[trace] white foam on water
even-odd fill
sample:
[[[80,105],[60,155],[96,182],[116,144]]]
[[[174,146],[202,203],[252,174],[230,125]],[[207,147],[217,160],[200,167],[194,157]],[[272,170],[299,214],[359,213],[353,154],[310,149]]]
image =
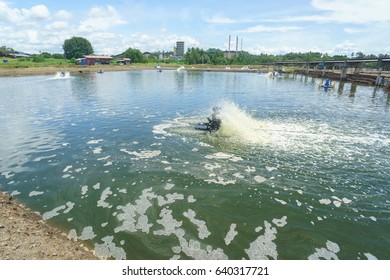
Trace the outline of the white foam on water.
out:
[[[284,216],[280,219],[275,218],[271,221],[278,227],[284,227],[287,223],[287,216]]]
[[[193,195],[189,195],[191,196],[188,196],[187,200],[189,203],[193,203],[197,201],[196,200]]]
[[[12,196],[16,196],[22,193],[17,190],[13,190],[15,191],[12,191],[10,195]]]
[[[117,215],[117,220],[122,221],[122,225],[115,228],[114,231],[116,233],[122,231],[126,231],[135,232],[140,229],[142,232],[149,233],[149,230],[153,225],[148,223],[148,218],[145,213],[149,208],[153,206],[150,200],[157,198],[157,195],[153,192],[151,187],[143,190],[141,194],[134,204],[129,203],[123,206],[118,206],[117,209],[123,212]]]
[[[176,254],[180,254],[181,250],[181,247],[179,246],[176,246],[172,247],[172,252]]]
[[[12,174],[12,171],[4,171],[6,172],[2,172],[1,175],[5,177],[7,179],[11,178],[16,174]]]
[[[111,156],[105,156],[107,157],[103,157],[96,159],[99,161],[104,161],[108,160]]]
[[[335,243],[328,240],[326,243],[326,248],[315,248],[315,253],[314,253],[307,258],[310,260],[318,260],[322,259],[331,260],[338,260],[338,258],[336,254],[340,251],[339,245]]]
[[[195,216],[196,216],[196,212],[191,209],[188,209],[188,211],[183,213],[184,216],[190,220],[193,224],[197,226],[198,233],[198,237],[201,239],[204,239],[208,237],[211,233],[212,232],[208,231],[207,226],[205,221],[196,219]]]
[[[75,203],[69,201],[69,202],[66,203],[67,208],[65,209],[63,213],[65,213],[65,214],[70,212],[73,208],[75,204]]]
[[[92,240],[95,236],[96,238],[96,234],[93,231],[93,227],[91,226],[87,226],[85,227],[84,227],[81,234],[78,238],[78,239],[83,240]]]
[[[176,184],[170,183],[166,183],[166,184],[164,188],[165,190],[169,190],[173,188],[175,185]]]
[[[165,198],[162,196],[158,196],[157,198],[158,204],[159,206],[163,206],[167,204],[171,204],[175,202],[177,200],[184,200],[184,196],[183,194],[179,194],[175,192],[175,193],[170,194],[166,194]]]
[[[65,72],[58,72],[54,75],[55,76],[49,79],[50,80],[60,80],[69,79],[71,78],[70,74],[71,73],[67,71]]]
[[[275,240],[277,231],[276,228],[272,227],[271,224],[266,221],[264,221],[265,230],[264,234],[260,236],[254,241],[250,245],[248,249],[245,249],[246,254],[248,255],[249,259],[254,260],[265,260],[272,259],[276,260],[278,255],[277,251],[277,247],[273,240]]]
[[[152,232],[156,235],[159,235],[170,236],[171,234],[176,235],[177,230],[181,227],[183,222],[182,221],[178,221],[172,217],[172,210],[165,208],[163,208],[158,216],[162,219],[160,219],[156,221],[157,223],[163,226],[163,229]]]
[[[108,195],[112,195],[113,193],[110,188],[111,187],[107,187],[102,193],[100,198],[97,202],[97,207],[108,208],[109,208],[113,206],[106,202],[104,201],[110,196]]]
[[[96,154],[100,154],[102,152],[102,148],[100,146],[95,148],[94,147],[93,153]]]
[[[261,176],[258,175],[254,177],[254,180],[258,183],[262,183],[266,181],[267,181],[267,179]]]
[[[36,196],[38,196],[44,194],[44,192],[42,191],[32,191],[29,193],[29,197]]]
[[[218,176],[217,179],[208,179],[204,180],[205,182],[218,184],[222,185],[235,184],[236,182],[236,180],[226,180],[222,177]],[[215,177],[215,174],[214,175]]]
[[[220,169],[222,166],[219,164],[218,163],[212,164],[207,163],[207,164],[204,165],[204,167],[205,169],[213,171],[215,169]]]
[[[252,173],[250,172],[255,172],[256,170],[256,168],[254,167],[247,166],[245,170],[245,172]]]
[[[270,167],[266,166],[267,171],[271,171],[270,172],[274,170],[277,170],[277,167]]]
[[[228,257],[221,248],[219,248],[213,249],[211,245],[207,245],[205,249],[202,248],[202,244],[199,241],[190,239],[189,241],[186,240],[183,235],[177,235],[178,238],[180,243],[182,253],[186,254],[189,257],[191,257],[196,260],[226,260],[229,258]]]
[[[67,172],[74,166],[71,165],[67,166],[63,169],[64,174],[65,173]]]
[[[38,162],[46,159],[51,159],[57,156],[55,153],[54,155],[46,156],[38,157],[33,160],[34,162]]]
[[[339,201],[338,200],[334,200],[333,203],[336,207],[340,207],[342,203]]]
[[[240,173],[236,172],[238,173],[234,173],[233,176],[239,179],[242,179],[246,177],[244,176]]]
[[[329,199],[321,199],[319,200],[320,204],[328,205],[332,203],[333,202]]]
[[[77,241],[78,238],[77,233],[75,229],[71,229],[68,234],[67,237],[68,239],[72,240]]]
[[[226,245],[229,245],[233,240],[238,233],[235,229],[236,229],[236,223],[235,225],[234,223],[230,225],[230,228],[227,234],[224,239]]]
[[[62,205],[55,208],[50,211],[46,212],[42,215],[42,219],[45,220],[47,220],[56,216],[60,215],[59,211],[64,210],[63,213],[68,213],[72,208],[73,210],[74,203],[70,202],[68,202],[64,205]]]
[[[212,145],[202,142],[198,142],[200,143],[198,145],[202,147],[212,147]]]
[[[260,226],[255,228],[255,232],[259,232],[264,228]]]
[[[159,150],[152,150],[154,151],[148,150],[143,150],[139,152],[135,151],[129,151],[125,149],[124,149],[119,150],[130,155],[136,156],[131,159],[137,160],[142,159],[147,159],[151,158],[156,157],[161,154],[161,151]]]
[[[349,199],[344,197],[345,198],[342,198],[343,203],[348,204],[352,202],[353,201]]]
[[[370,253],[364,253],[365,257],[366,255],[367,260],[378,260],[377,257],[376,257]]]
[[[91,140],[87,142],[87,144],[92,145],[97,144],[103,141],[103,139],[99,139],[95,140]]]
[[[97,190],[100,189],[100,183],[95,183],[97,184],[93,185],[93,189]]]
[[[126,254],[123,248],[119,247],[117,247],[113,241],[114,237],[112,236],[107,236],[103,238],[102,237],[103,244],[95,244],[95,246],[94,250],[96,255],[103,258],[108,258],[112,257],[118,260],[122,260],[126,259]]]
[[[221,152],[218,152],[211,155],[206,155],[205,158],[210,159],[225,159],[234,162],[242,161],[243,159],[240,157],[239,157],[229,154]]]
[[[88,187],[89,186],[85,185],[83,187],[82,185],[81,192],[82,197],[83,196],[87,193],[88,189]]]
[[[163,123],[165,124],[161,124],[153,126],[153,133],[156,134],[161,134],[167,136],[171,136],[172,134],[167,132],[166,129],[168,129],[174,126],[174,124],[172,123]]]
[[[275,200],[283,205],[286,205],[288,203],[286,202],[285,201],[280,199],[274,198]]]

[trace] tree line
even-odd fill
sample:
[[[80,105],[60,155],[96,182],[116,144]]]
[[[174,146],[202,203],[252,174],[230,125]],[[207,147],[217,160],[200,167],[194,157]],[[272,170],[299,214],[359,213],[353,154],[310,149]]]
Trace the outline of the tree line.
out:
[[[325,53],[316,52],[296,53],[290,53],[277,55],[269,54],[263,54],[255,55],[245,51],[235,52],[231,52],[232,56],[226,56],[223,50],[212,48],[205,50],[198,48],[189,48],[185,54],[183,59],[185,64],[230,65],[253,65],[278,62],[279,61],[302,62],[333,60],[347,60],[349,57],[345,55],[336,55],[332,56]],[[51,54],[47,52],[43,52],[34,57],[34,61],[41,62],[47,58],[64,59],[64,58],[72,61],[85,55],[93,54],[94,50],[91,43],[86,39],[82,37],[74,37],[65,40],[62,46],[64,51],[64,54]],[[133,48],[128,48],[122,55],[123,57],[130,58],[133,63],[158,62],[160,53],[156,52],[152,54],[146,59],[140,50]],[[350,58],[367,59],[371,59],[390,56],[387,54],[381,54],[377,56],[372,54],[366,55],[361,52],[351,53]],[[8,56],[16,51],[3,45],[0,49],[0,56]]]

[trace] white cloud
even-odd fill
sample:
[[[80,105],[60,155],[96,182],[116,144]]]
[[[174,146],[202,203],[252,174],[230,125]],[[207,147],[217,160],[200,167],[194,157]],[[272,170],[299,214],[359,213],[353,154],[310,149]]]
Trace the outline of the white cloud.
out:
[[[89,33],[96,31],[106,31],[113,26],[125,24],[128,23],[122,19],[120,15],[114,7],[109,5],[105,7],[94,7],[90,10],[86,19],[81,21],[78,29],[80,32]]]
[[[357,47],[355,43],[351,42],[348,40],[347,40],[343,42],[335,45],[335,47],[328,51],[327,52],[327,53],[332,54],[337,54],[348,55],[348,56],[352,54],[350,53],[355,53],[359,51],[363,51]]]
[[[24,20],[33,19],[46,19],[50,17],[50,12],[46,6],[42,5],[37,5],[35,6],[34,6],[30,9],[22,9],[22,13],[24,17]]]
[[[311,6],[319,12],[311,15],[293,16],[282,18],[265,20],[269,22],[307,22],[330,23],[342,23],[365,24],[375,22],[390,22],[390,1],[380,0],[376,1],[368,0],[311,0]]]
[[[380,0],[375,1],[369,0],[312,0],[311,4],[314,8],[325,11],[330,11],[330,15],[329,13],[330,20],[335,20],[341,22],[358,23],[363,23],[383,21],[390,21],[390,1]]]
[[[239,21],[226,17],[223,15],[218,14],[211,17],[203,16],[203,20],[207,23],[214,24],[231,24],[236,23]]]
[[[0,1],[0,22],[12,23],[16,22],[21,21],[22,17],[22,12],[18,9],[9,7],[8,4],[8,3]]]
[[[302,27],[292,26],[282,26],[274,27],[259,25],[251,27],[241,30],[236,32],[247,33],[251,33],[270,32],[286,32],[291,31],[304,29]]]
[[[61,30],[67,28],[69,25],[67,21],[55,21],[50,24],[46,25],[46,30]]]
[[[69,20],[74,16],[71,13],[65,10],[59,10],[58,12],[57,10],[55,17],[56,15],[56,18],[64,20]]]
[[[343,28],[344,32],[351,34],[361,33],[365,31],[361,29],[351,28],[344,28],[344,30]]]
[[[190,36],[183,36],[166,32],[160,36],[151,36],[147,34],[143,33],[137,33],[131,34],[129,43],[128,47],[136,48],[142,51],[159,51],[157,50],[173,51],[173,47],[177,41],[185,41],[185,48],[199,47],[200,43],[197,40]]]
[[[322,52],[320,48],[314,45],[309,48],[298,47],[286,46],[286,45],[270,47],[258,44],[248,49],[249,52],[255,54],[272,54],[276,55],[289,53],[293,52],[294,53],[302,53],[311,51],[314,52]]]

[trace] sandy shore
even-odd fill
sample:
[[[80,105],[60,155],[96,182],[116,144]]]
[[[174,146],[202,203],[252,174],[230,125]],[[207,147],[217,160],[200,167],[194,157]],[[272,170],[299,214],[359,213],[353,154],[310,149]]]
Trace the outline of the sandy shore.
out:
[[[65,234],[59,230],[45,223],[38,214],[18,203],[14,201],[12,197],[0,192],[0,260],[93,260],[98,259],[91,250],[89,250],[80,243],[74,241],[67,238]]]

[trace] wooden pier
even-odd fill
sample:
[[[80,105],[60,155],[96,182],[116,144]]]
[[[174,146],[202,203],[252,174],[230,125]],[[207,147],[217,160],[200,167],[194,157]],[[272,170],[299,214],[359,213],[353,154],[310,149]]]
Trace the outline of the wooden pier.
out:
[[[390,58],[381,58],[377,59],[361,59],[339,60],[310,61],[306,62],[277,62],[273,63],[273,67],[274,71],[282,71],[282,67],[295,67],[296,72],[320,77],[325,77],[334,79],[338,79],[346,81],[358,82],[366,84],[381,86],[390,87],[390,71]]]

